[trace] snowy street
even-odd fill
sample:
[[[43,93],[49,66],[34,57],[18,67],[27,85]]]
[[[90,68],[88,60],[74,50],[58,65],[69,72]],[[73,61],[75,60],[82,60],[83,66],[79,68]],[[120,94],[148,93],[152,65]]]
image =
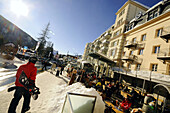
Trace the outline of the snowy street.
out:
[[[98,93],[92,88],[86,88],[80,83],[74,83],[73,85],[69,86],[68,87],[67,82],[69,79],[65,76],[61,76],[57,77],[49,72],[43,72],[38,75],[36,81],[36,86],[40,88],[40,94],[38,99],[36,100],[31,99],[31,101],[30,105],[31,109],[30,108],[29,112],[34,113],[61,113],[62,108],[67,91],[68,92],[80,93],[87,94],[93,94],[97,96],[97,101],[95,107],[94,113],[102,113],[104,112],[104,103]],[[1,91],[0,94],[0,113],[7,113],[8,108],[13,96],[14,92],[15,91],[9,92],[8,93],[6,88],[5,90]],[[17,113],[21,112],[22,105],[23,101],[23,97],[20,101],[16,111]],[[101,112],[102,110],[103,112]]]

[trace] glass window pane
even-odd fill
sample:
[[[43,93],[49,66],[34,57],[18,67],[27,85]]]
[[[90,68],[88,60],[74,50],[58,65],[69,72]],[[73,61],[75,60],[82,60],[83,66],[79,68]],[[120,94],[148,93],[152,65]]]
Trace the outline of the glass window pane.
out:
[[[66,100],[63,108],[63,112],[61,113],[72,113],[71,109],[68,98],[66,95]]]
[[[92,113],[94,104],[95,102],[95,97],[91,97],[78,95],[69,95],[73,109],[74,113]]]

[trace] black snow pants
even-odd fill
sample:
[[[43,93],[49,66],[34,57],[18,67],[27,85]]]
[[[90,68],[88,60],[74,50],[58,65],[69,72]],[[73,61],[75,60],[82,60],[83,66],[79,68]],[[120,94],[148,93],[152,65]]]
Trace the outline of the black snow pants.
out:
[[[8,110],[8,113],[16,113],[16,109],[19,102],[23,95],[24,99],[24,100],[21,113],[24,113],[30,109],[29,105],[30,103],[31,96],[28,90],[27,90],[23,87],[16,87],[15,94],[14,92],[14,97],[11,102]]]

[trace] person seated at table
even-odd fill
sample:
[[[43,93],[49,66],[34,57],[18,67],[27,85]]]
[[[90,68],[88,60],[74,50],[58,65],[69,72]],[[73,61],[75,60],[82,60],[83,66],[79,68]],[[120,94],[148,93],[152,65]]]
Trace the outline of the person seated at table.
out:
[[[128,93],[129,91],[128,86],[125,86],[123,89],[123,91]]]
[[[102,91],[103,89],[101,82],[102,81],[98,81],[96,85],[96,90]]]
[[[142,113],[143,112],[141,108],[133,108],[131,112],[129,113]]]
[[[135,107],[139,107],[138,104],[140,102],[138,98],[139,98],[139,95],[134,89],[133,87],[132,90],[130,94],[132,102],[132,106]]]
[[[123,111],[126,111],[130,108],[132,104],[129,100],[129,99],[128,95],[127,97],[125,97],[123,101],[119,103],[117,99],[116,102],[116,106],[118,106],[118,110],[119,109]]]

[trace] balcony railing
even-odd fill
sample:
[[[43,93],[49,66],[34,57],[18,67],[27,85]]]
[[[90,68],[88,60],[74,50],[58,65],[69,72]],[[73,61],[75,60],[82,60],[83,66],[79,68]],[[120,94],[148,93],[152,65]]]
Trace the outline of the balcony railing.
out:
[[[169,60],[170,62],[170,48],[162,48],[164,49],[160,49],[160,51],[157,55],[157,59],[164,60],[164,61],[168,61]]]
[[[127,56],[123,56],[122,59],[123,60],[127,61],[125,62],[130,62],[135,64],[140,63],[141,64],[143,60],[143,59],[138,57],[135,55],[131,55]]]
[[[100,48],[97,44],[95,47],[95,51],[98,51]]]
[[[90,46],[93,48],[96,46],[93,44]]]
[[[145,48],[145,43],[141,43],[139,44],[138,42],[137,47],[137,49],[141,48]]]
[[[106,39],[109,39],[110,38],[112,34],[111,33],[107,33],[104,35]]]
[[[160,37],[166,40],[167,44],[168,42],[168,41],[170,38],[170,26],[163,28],[162,35]]]
[[[139,43],[132,41],[130,42],[128,42],[125,46],[125,47],[131,49],[129,48],[133,49],[136,49],[137,48],[137,44]]]
[[[132,41],[130,42],[128,42],[125,46],[125,47],[131,49],[129,48],[134,49],[144,48],[145,47],[145,43],[134,42]]]
[[[104,47],[104,46],[99,50],[103,51],[107,51],[108,49],[108,47]]]
[[[102,46],[107,46],[107,48],[110,42],[109,41],[105,39],[105,40],[102,41]]]
[[[96,45],[100,45],[102,42],[99,40],[98,39],[95,43]]]

